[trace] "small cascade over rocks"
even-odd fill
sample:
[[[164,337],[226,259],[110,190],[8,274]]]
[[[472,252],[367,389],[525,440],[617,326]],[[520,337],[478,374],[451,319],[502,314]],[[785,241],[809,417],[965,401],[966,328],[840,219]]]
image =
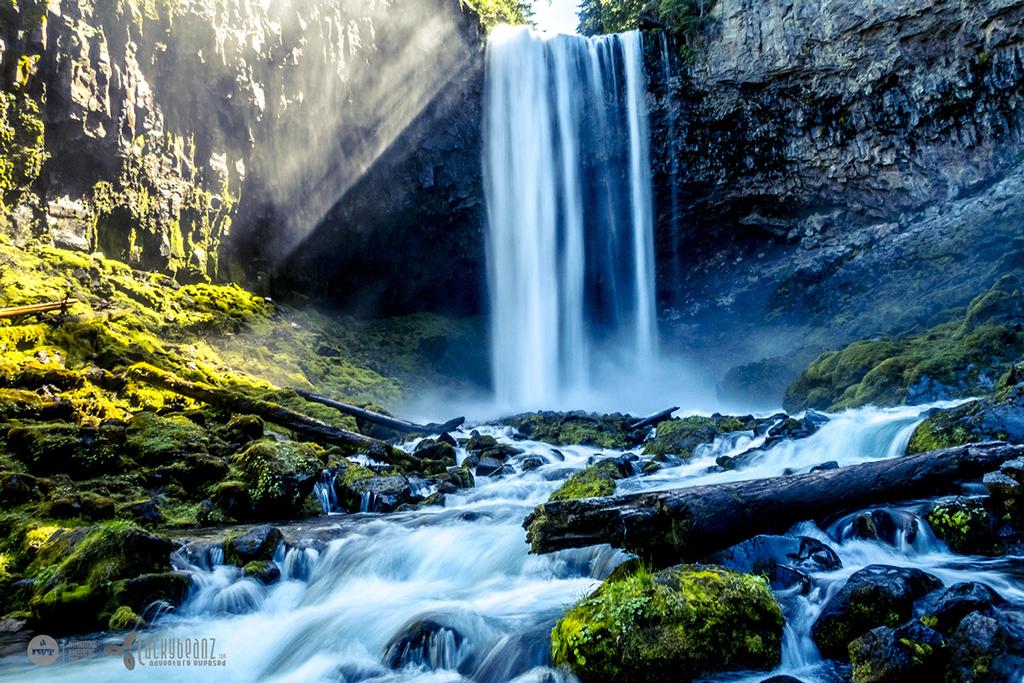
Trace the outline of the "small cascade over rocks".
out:
[[[154,637],[214,637],[228,655],[232,681],[313,680],[432,682],[461,680],[488,683],[573,681],[567,673],[551,667],[551,629],[573,602],[588,594],[629,556],[604,545],[531,556],[524,538],[523,519],[574,474],[591,463],[611,459],[629,466],[616,485],[618,493],[694,486],[805,471],[832,459],[843,467],[877,458],[898,457],[928,407],[881,409],[867,408],[831,416],[813,435],[782,441],[745,469],[725,470],[715,465],[720,456],[742,453],[764,442],[770,427],[723,434],[685,459],[662,462],[654,474],[633,474],[658,456],[611,449],[514,440],[507,426],[477,426],[477,441],[524,451],[509,473],[476,477],[476,486],[447,494],[443,505],[387,514],[333,515],[287,528],[282,544],[262,543],[258,559],[274,564],[279,579],[267,584],[227,561],[242,562],[234,539],[221,544],[195,541],[175,553],[175,568],[191,572],[192,590],[184,605],[156,617]],[[839,609],[830,603],[856,573],[899,577],[918,569],[932,578],[903,603],[901,616],[927,609],[943,621],[958,620],[966,607],[992,602],[992,611],[963,620],[983,618],[1012,633],[1014,611],[1024,607],[1018,560],[955,555],[932,534],[922,515],[928,503],[870,507],[818,523],[806,521],[779,535],[754,537],[710,559],[738,569],[768,568],[785,617],[781,666],[775,672],[806,681],[842,680],[842,667],[823,657],[814,636],[818,619]],[[100,682],[123,680],[124,670],[119,658],[102,658],[73,665],[80,679]],[[10,668],[19,681],[49,680],[53,673],[28,666]],[[712,680],[761,682],[769,676],[766,672],[731,674]],[[195,681],[222,681],[223,670],[190,670]],[[156,669],[147,674],[154,680],[176,681],[181,671]],[[901,633],[864,644],[873,653]],[[455,433],[458,443],[469,442],[471,431]],[[260,527],[260,538],[277,539],[272,530]],[[531,457],[539,461],[527,469],[522,463]]]
[[[485,105],[484,178],[489,220],[487,255],[492,324],[493,380],[499,404],[513,409],[548,407],[599,388],[601,368],[638,373],[655,360],[657,350],[652,191],[646,76],[643,57],[643,35],[637,32],[591,38],[563,35],[545,36],[524,28],[502,27],[493,32],[488,42]]]

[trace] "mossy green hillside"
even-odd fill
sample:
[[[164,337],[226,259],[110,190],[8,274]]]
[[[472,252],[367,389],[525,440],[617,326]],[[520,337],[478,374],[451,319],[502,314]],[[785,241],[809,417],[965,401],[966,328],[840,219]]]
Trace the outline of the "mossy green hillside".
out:
[[[952,408],[932,411],[928,416],[915,430],[908,445],[908,453],[919,453],[944,448],[988,441],[1007,441],[1011,443],[1024,443],[1024,426],[1019,418],[1024,410],[1024,383],[1011,386],[1005,386],[988,398],[968,402]],[[1018,379],[1015,372],[1013,380]]]
[[[589,682],[690,680],[723,671],[772,668],[780,662],[783,615],[766,581],[759,577],[731,572],[715,566],[680,566],[654,573],[643,567],[615,574],[591,595],[576,605],[561,619],[552,631],[552,656],[554,664],[568,667],[581,679]]]
[[[823,354],[787,389],[784,406],[788,412],[798,412],[807,408],[835,411],[867,405],[885,406],[991,394],[999,380],[1024,354],[1024,299],[1017,276],[1005,276],[988,291],[974,299],[968,308],[951,321],[917,334],[900,337],[858,341],[841,350]]]

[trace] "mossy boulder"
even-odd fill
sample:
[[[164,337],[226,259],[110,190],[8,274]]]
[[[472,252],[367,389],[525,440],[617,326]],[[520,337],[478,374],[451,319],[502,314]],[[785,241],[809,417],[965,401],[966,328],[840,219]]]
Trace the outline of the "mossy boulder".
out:
[[[283,534],[279,529],[270,525],[263,525],[253,528],[244,533],[230,534],[223,543],[224,560],[227,564],[231,564],[241,567],[253,562],[268,561],[272,559],[278,547],[283,540]]]
[[[942,635],[918,622],[911,622],[894,629],[883,626],[872,629],[849,645],[849,654],[852,665],[852,683],[902,683],[906,681],[943,681],[947,655],[945,642]]]
[[[835,411],[867,405],[887,406],[983,395],[993,392],[999,379],[1009,371],[1024,354],[1024,301],[1017,276],[1005,276],[987,292],[977,297],[966,310],[948,322],[914,335],[854,342],[842,350],[825,353],[813,362],[787,389],[783,406],[789,412],[798,412],[807,408]]]
[[[395,470],[380,472],[355,463],[348,463],[335,479],[334,484],[339,507],[350,512],[392,512],[404,505],[417,502],[421,499],[413,495],[411,482],[405,475]]]
[[[931,411],[926,419],[915,430],[908,446],[908,453],[918,453],[950,447],[986,441],[1006,441],[1017,444],[1024,443],[1024,383],[1004,388],[991,397],[967,403],[953,408]]]
[[[727,433],[755,430],[765,422],[750,416],[737,417],[715,414],[711,416],[692,416],[684,418],[677,418],[660,423],[656,428],[655,437],[646,443],[644,453],[654,455],[671,455],[685,460],[691,458],[700,445],[712,443],[718,436]]]
[[[252,578],[266,585],[272,584],[279,580],[281,576],[280,570],[276,563],[268,560],[248,562],[242,569],[243,576]]]
[[[626,449],[634,447],[642,441],[646,434],[645,430],[633,431],[631,427],[639,418],[621,414],[601,415],[577,411],[564,413],[554,412],[545,412],[525,414],[507,418],[501,422],[515,428],[521,437],[554,445],[581,445],[612,449]]]
[[[873,628],[880,626],[897,627],[911,617],[915,601],[941,586],[941,581],[932,575],[914,568],[903,568],[880,565],[871,565],[854,573],[840,590],[830,598],[812,627],[812,636],[823,656],[838,659],[848,659],[848,645]]]
[[[50,502],[48,510],[50,516],[59,519],[83,519],[96,521],[113,518],[115,514],[115,503],[111,499],[93,492],[84,492],[80,493],[71,493],[57,497]]]
[[[767,670],[779,665],[784,616],[765,580],[714,566],[681,566],[654,573],[642,568],[616,573],[591,595],[576,605],[558,622],[552,632],[552,659],[556,665],[568,667],[585,683],[686,681],[732,670]]]
[[[549,502],[554,502],[613,495],[616,488],[616,481],[625,478],[620,469],[612,461],[605,461],[587,467],[568,478],[549,498]]]
[[[953,552],[964,554],[997,555],[1002,551],[1002,544],[997,530],[998,522],[986,505],[987,499],[980,497],[956,497],[940,499],[934,503],[925,518],[937,538],[945,542]]]
[[[121,454],[123,441],[120,428],[115,425],[107,425],[100,428],[81,428],[73,424],[60,422],[20,423],[7,431],[7,444],[13,454],[34,474],[46,475],[64,473],[78,480],[120,470],[122,464]]]
[[[129,607],[125,606],[121,606],[116,609],[108,621],[108,629],[113,632],[121,632],[135,630],[145,628],[146,622]]]
[[[151,465],[164,464],[189,454],[204,453],[208,450],[209,440],[206,430],[184,416],[161,416],[146,411],[132,417],[127,426],[126,435],[126,445],[129,450],[140,463]]]
[[[25,543],[33,546],[31,560],[24,574],[34,579],[33,594],[29,603],[33,619],[40,627],[64,633],[103,628],[120,605],[117,596],[125,582],[144,574],[168,570],[170,563],[170,555],[177,546],[170,541],[123,522],[110,522],[95,526],[72,529],[45,529],[27,535]]]
[[[305,498],[309,496],[326,463],[324,451],[310,444],[266,439],[254,443],[238,456],[237,463],[248,489],[254,515],[258,518],[288,518],[294,516],[302,509]]]

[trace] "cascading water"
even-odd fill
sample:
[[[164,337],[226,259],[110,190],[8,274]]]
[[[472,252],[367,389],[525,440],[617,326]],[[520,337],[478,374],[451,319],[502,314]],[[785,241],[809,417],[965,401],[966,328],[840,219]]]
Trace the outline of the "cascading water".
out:
[[[592,38],[541,35],[527,29],[506,27],[495,30],[488,42],[485,109],[484,177],[489,219],[487,254],[491,306],[493,379],[499,403],[507,407],[534,408],[563,402],[569,396],[584,395],[595,386],[595,372],[606,362],[638,374],[657,354],[652,198],[646,77],[643,61],[643,36],[638,32]]]
[[[597,449],[514,441],[524,451],[512,476],[478,478],[477,487],[447,496],[445,507],[430,507],[408,513],[336,515],[291,528],[286,535],[300,541],[275,555],[282,579],[269,587],[224,564],[220,549],[178,554],[177,565],[193,574],[193,594],[177,612],[160,615],[153,637],[214,638],[228,658],[226,668],[188,670],[192,680],[380,682],[571,683],[572,677],[549,668],[549,630],[567,607],[598,584],[626,556],[605,546],[530,556],[521,524],[524,517],[570,475],[600,453]],[[890,542],[852,538],[846,517],[822,528],[812,523],[799,524],[791,533],[818,537],[836,549],[844,564],[840,570],[813,574],[814,587],[805,594],[779,594],[787,620],[781,671],[808,681],[833,681],[830,662],[821,660],[808,633],[825,599],[854,571],[870,564],[923,567],[948,583],[966,580],[984,581],[1013,604],[1024,604],[1024,592],[1008,559],[955,556],[934,539],[912,505],[900,513],[914,522]],[[832,459],[845,466],[873,458],[898,457],[928,406],[882,410],[868,408],[836,415],[814,436],[774,446],[746,470],[708,473],[717,458],[759,446],[764,440],[752,432],[727,435],[700,449],[688,462],[620,482],[619,491],[643,491],[802,471]],[[77,663],[67,673],[94,682],[135,680],[140,672],[126,672],[120,658],[102,656],[93,661]],[[31,667],[21,658],[2,662],[0,679],[53,680],[62,667]],[[149,668],[145,680],[179,680],[182,671],[175,668]],[[519,464],[526,457],[544,458],[544,466],[525,472]],[[479,428],[483,432],[510,443],[508,428]],[[762,681],[768,675],[762,672],[723,680]]]

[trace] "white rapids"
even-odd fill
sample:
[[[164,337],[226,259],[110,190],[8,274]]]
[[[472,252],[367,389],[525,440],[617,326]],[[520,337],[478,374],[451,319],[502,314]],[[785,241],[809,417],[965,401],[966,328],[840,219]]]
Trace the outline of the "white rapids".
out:
[[[182,608],[159,618],[154,636],[213,637],[228,659],[223,669],[188,669],[192,681],[324,681],[526,683],[575,680],[568,674],[549,668],[549,630],[568,606],[593,589],[626,555],[604,546],[530,556],[521,522],[529,512],[600,450],[586,447],[555,448],[541,443],[516,441],[516,446],[549,461],[539,469],[495,478],[479,477],[477,487],[447,497],[445,506],[391,514],[330,515],[308,524],[309,538],[328,539],[325,544],[307,543],[277,552],[283,579],[269,588],[241,575],[238,569],[221,564],[218,554],[186,566],[193,574],[193,594]],[[899,457],[926,407],[879,410],[867,408],[836,415],[814,436],[775,447],[750,469],[712,474],[703,472],[720,455],[739,452],[758,442],[753,433],[728,435],[701,449],[689,463],[620,482],[619,491],[653,490],[804,471],[829,459],[848,465],[876,458]],[[1012,601],[1024,602],[1024,593],[1002,560],[954,556],[923,527],[915,541],[892,546],[861,540],[834,541],[811,522],[793,531],[821,538],[837,551],[845,564],[842,570],[815,576],[816,586],[808,596],[782,596],[787,618],[782,672],[796,674],[806,681],[831,681],[829,671],[809,639],[809,628],[826,597],[856,569],[875,563],[921,567],[948,581],[983,580]],[[127,671],[118,657],[100,657],[92,661],[47,669],[25,667],[23,658],[9,658],[0,668],[1,680],[45,681],[64,675],[95,682],[139,680],[140,671]],[[145,680],[181,680],[181,669],[148,669]],[[411,631],[424,634],[413,646],[390,646],[398,635]],[[478,427],[504,441],[512,440],[506,428]],[[762,672],[745,680],[759,681],[767,676]]]

